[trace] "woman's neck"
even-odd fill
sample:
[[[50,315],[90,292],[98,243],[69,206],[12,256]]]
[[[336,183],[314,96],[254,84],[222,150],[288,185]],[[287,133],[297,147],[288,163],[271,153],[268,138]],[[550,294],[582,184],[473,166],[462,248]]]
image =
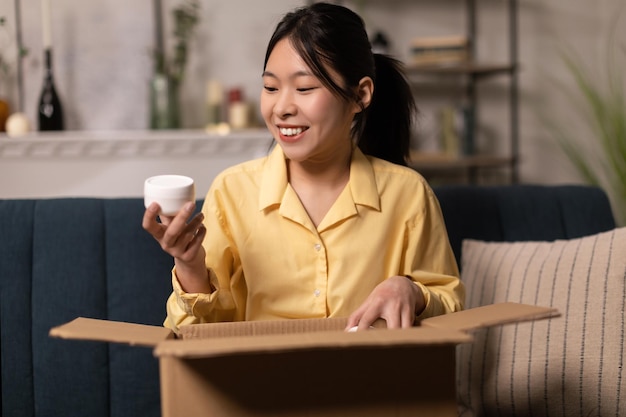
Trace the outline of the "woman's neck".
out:
[[[352,149],[338,151],[331,155],[327,159],[310,161],[298,161],[287,160],[288,167],[289,181],[293,186],[299,184],[306,184],[313,187],[328,188],[343,187],[347,182],[349,178]]]
[[[319,225],[338,197],[344,189],[350,178],[350,165],[352,154],[351,148],[349,152],[343,152],[326,161],[304,162],[287,161],[288,165],[289,181],[315,226]]]

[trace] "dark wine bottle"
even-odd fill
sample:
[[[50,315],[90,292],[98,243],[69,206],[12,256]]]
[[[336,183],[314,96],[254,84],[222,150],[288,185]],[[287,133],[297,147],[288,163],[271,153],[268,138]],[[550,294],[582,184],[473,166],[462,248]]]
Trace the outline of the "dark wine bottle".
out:
[[[48,48],[45,51],[45,74],[40,98],[38,111],[39,131],[53,131],[64,130],[64,123],[63,112],[61,102],[55,88],[52,67],[52,50]]]

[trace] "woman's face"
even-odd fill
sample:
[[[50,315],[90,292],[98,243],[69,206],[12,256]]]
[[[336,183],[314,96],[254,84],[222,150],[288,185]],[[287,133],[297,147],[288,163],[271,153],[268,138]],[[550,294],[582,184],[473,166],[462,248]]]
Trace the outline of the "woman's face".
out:
[[[295,50],[288,39],[283,39],[276,44],[268,59],[263,77],[264,88],[261,94],[260,105],[262,115],[268,128],[290,160],[298,162],[324,162],[344,155],[351,150],[350,128],[355,113],[360,110],[356,103],[347,103],[336,96],[316,77]]]

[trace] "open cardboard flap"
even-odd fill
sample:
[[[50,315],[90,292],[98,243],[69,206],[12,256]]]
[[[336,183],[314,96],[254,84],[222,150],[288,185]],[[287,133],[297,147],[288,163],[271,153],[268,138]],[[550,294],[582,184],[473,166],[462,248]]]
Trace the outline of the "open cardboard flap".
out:
[[[478,329],[500,325],[558,317],[560,314],[557,309],[553,308],[522,304],[511,302],[505,302],[473,308],[450,314],[432,317],[425,319],[421,322],[421,326],[427,327],[451,329],[468,332]]]
[[[168,329],[163,327],[97,319],[79,317],[66,324],[52,328],[49,333],[50,336],[64,339],[85,340],[119,343],[133,345],[152,347],[163,341],[174,337],[174,334]]]
[[[78,318],[64,325],[52,328],[49,336],[70,339],[100,341],[154,347],[156,356],[173,356],[190,358],[259,352],[326,349],[336,347],[362,346],[423,345],[454,344],[469,342],[473,339],[468,333],[474,329],[510,323],[555,317],[559,315],[556,309],[513,303],[500,303],[422,320],[421,326],[408,329],[387,329],[348,333],[344,331],[346,324],[346,318],[327,318],[197,324],[181,327],[182,340],[174,340],[174,333],[163,327],[85,318]]]

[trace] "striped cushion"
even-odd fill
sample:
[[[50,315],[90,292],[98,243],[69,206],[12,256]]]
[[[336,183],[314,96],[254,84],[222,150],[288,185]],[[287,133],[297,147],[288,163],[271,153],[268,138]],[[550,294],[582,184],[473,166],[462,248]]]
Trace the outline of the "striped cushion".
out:
[[[467,286],[467,308],[505,301],[557,307],[563,316],[554,319],[487,329],[475,332],[475,343],[459,346],[457,353],[457,390],[461,416],[503,415],[508,416],[626,416],[625,324],[626,276],[626,227],[578,239],[546,242],[491,243],[469,240],[463,242],[462,278]]]

